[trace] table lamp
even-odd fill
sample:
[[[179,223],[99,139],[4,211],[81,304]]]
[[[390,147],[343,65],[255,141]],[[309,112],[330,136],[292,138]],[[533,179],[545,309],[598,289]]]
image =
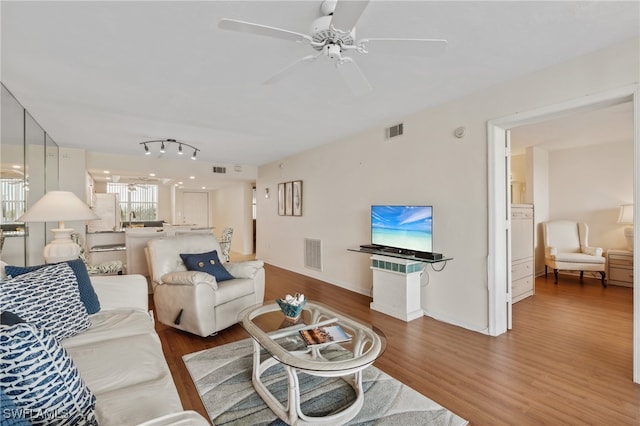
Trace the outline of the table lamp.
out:
[[[634,204],[626,204],[620,206],[620,210],[619,215],[617,223],[621,224],[632,225],[624,228],[624,233],[627,243],[627,247],[629,251],[633,251],[633,240],[634,230],[633,226],[634,220]]]
[[[50,230],[54,233],[54,240],[44,247],[43,255],[47,263],[53,263],[71,260],[78,258],[80,253],[80,247],[72,241],[71,236],[74,230],[70,228],[65,228],[64,221],[96,220],[100,218],[90,208],[73,193],[68,191],[49,191],[23,214],[16,220],[19,222],[40,222],[59,221],[59,228]]]

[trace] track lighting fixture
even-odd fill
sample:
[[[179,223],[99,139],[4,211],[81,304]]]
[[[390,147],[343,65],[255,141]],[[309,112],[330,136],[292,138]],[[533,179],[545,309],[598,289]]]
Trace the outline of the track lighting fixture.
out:
[[[182,142],[178,142],[174,139],[163,139],[159,140],[154,140],[142,142],[139,143],[144,147],[145,156],[151,154],[148,144],[160,143],[160,153],[165,153],[168,146],[172,144],[176,144],[179,146],[177,151],[178,155],[183,155],[183,145],[194,150],[191,159],[195,161],[199,149],[189,144]]]

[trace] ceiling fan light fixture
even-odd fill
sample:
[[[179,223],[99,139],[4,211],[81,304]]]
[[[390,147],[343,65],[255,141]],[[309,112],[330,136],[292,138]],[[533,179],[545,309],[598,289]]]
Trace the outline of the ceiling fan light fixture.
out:
[[[307,35],[286,29],[232,19],[221,19],[217,27],[222,29],[287,40],[306,44],[319,53],[335,61],[340,75],[355,96],[365,95],[373,90],[365,75],[359,68],[353,58],[343,56],[345,52],[353,52],[357,54],[368,54],[370,48],[372,53],[405,56],[431,57],[443,54],[447,44],[446,40],[438,39],[406,38],[378,38],[356,39],[356,25],[371,0],[324,0],[320,6],[321,16],[313,20]],[[317,55],[308,55],[292,63],[267,80],[262,84],[272,84],[281,79],[298,65],[313,62]]]

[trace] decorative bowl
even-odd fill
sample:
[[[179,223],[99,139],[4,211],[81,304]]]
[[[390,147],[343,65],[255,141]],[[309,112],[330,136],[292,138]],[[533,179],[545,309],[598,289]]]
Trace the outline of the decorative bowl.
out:
[[[288,303],[282,299],[276,299],[276,301],[280,307],[287,320],[295,321],[299,319],[303,309],[306,303],[306,299],[302,302],[297,305],[293,305]]]

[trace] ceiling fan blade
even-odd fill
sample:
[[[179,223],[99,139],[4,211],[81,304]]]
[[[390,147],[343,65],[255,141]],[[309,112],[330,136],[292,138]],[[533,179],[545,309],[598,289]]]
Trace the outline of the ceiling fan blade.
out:
[[[272,27],[254,23],[230,19],[221,19],[218,24],[219,29],[242,32],[294,41],[299,42],[311,42],[311,37],[307,35],[279,28]]]
[[[320,56],[322,52],[314,55],[309,55],[295,61],[279,71],[268,79],[263,82],[263,84],[268,85],[274,84],[279,81],[289,73],[293,68],[299,64],[304,63],[312,62]]]
[[[414,56],[439,56],[443,54],[447,46],[447,41],[440,39],[411,39],[389,38],[372,38],[368,39],[362,39],[357,43],[367,51],[371,50],[376,53],[393,55]]]
[[[343,0],[337,2],[331,22],[332,27],[339,32],[348,33],[353,29],[369,2],[369,0]]]
[[[356,63],[352,58],[342,58],[342,60],[335,63],[341,76],[353,93],[354,95],[358,96],[363,95],[372,91],[372,87]]]

